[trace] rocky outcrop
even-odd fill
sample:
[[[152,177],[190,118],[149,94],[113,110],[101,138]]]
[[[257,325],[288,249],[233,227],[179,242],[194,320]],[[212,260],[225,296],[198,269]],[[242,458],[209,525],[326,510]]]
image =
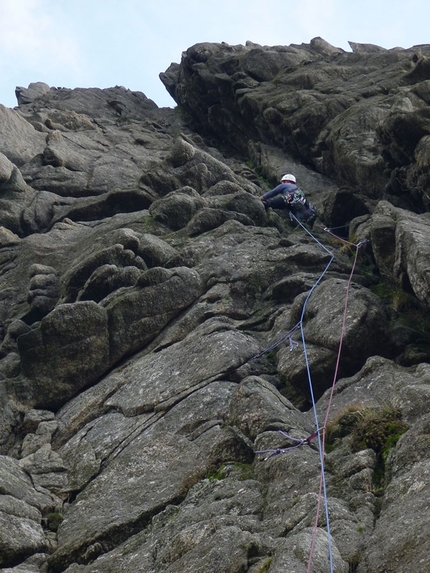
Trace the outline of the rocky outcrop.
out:
[[[428,106],[429,100],[426,62],[430,54],[428,47],[386,50],[369,44],[351,43],[352,53],[333,47],[319,37],[307,44],[271,47],[252,44],[233,46],[203,43],[193,46],[183,53],[180,65],[174,64],[160,76],[172,97],[198,121],[202,129],[208,130],[252,157],[256,165],[270,178],[271,172],[261,144],[276,146],[318,171],[368,197],[388,196],[393,203],[406,208],[427,210],[428,165],[426,161],[429,133]]]
[[[53,88],[40,82],[17,88],[18,108],[1,108],[0,137],[0,568],[10,573],[217,572],[248,573],[304,571],[349,573],[427,572],[429,568],[429,399],[428,160],[428,46],[404,50],[352,43],[348,53],[316,37],[309,45],[278,46],[201,44],[192,47],[160,77],[179,107],[160,109],[143,94],[119,87],[102,90]],[[287,171],[294,173],[319,215],[313,227],[298,224],[281,211],[265,210],[259,197]]]

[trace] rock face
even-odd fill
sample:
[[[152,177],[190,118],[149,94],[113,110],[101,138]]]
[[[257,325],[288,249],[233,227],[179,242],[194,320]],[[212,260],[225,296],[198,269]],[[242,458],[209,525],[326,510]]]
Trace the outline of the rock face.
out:
[[[118,87],[107,89],[57,89],[40,82],[17,88],[18,108],[0,108],[0,406],[0,567],[9,573],[262,572],[423,573],[430,569],[429,475],[430,461],[430,320],[429,243],[430,46],[388,50],[366,44],[352,44],[348,53],[316,37],[310,44],[280,46],[197,44],[159,76],[179,107],[160,109],[143,94]],[[319,214],[314,227],[297,225],[281,211],[265,210],[259,196],[275,185],[283,172],[292,172]]]

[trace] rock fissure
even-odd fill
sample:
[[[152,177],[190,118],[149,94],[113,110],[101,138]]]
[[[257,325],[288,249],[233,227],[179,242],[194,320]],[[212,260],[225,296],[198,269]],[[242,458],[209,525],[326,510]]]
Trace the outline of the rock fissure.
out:
[[[341,573],[427,572],[430,567],[428,501],[429,488],[428,429],[429,406],[428,265],[429,224],[428,107],[430,100],[427,74],[430,46],[388,50],[368,44],[351,43],[350,53],[315,37],[309,44],[275,47],[202,43],[190,48],[160,76],[178,108],[159,108],[143,94],[122,88],[56,89],[39,82],[17,90],[18,107],[0,110],[0,567],[14,573],[199,572],[305,571],[313,537],[313,571],[327,573],[328,524],[322,513],[314,530],[320,475],[318,445],[297,448],[265,460],[254,452],[285,446],[280,430],[301,440],[313,434],[315,423],[303,346],[290,343],[286,334],[299,322],[305,299],[330,259],[285,211],[264,208],[260,197],[290,172],[318,212],[311,233],[334,254],[333,263],[308,300],[303,327],[318,419],[324,419],[330,398],[352,253],[326,230],[362,247],[350,291],[341,359],[328,422],[331,431],[325,462],[334,569]],[[372,433],[373,443],[359,422],[367,416]],[[384,418],[387,404],[399,414],[395,420]]]

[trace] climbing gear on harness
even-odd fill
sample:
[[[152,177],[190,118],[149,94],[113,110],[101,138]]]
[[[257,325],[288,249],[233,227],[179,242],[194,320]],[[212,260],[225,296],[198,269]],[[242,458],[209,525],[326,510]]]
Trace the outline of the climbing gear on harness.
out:
[[[298,188],[297,189],[284,195],[284,199],[289,206],[304,205],[306,205],[306,199],[302,190]]]

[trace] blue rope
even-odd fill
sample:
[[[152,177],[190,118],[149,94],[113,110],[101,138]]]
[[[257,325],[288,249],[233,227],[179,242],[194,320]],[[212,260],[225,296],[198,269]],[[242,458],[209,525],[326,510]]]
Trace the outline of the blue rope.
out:
[[[290,344],[290,351],[299,344],[291,339],[292,335],[300,328],[308,380],[311,397],[315,423],[316,432],[306,439],[300,439],[292,437],[281,431],[278,431],[285,437],[297,443],[288,447],[255,451],[256,455],[261,453],[268,454],[265,460],[273,456],[277,455],[302,446],[309,443],[312,438],[317,437],[321,471],[323,496],[324,500],[328,540],[328,549],[330,568],[330,573],[333,573],[333,561],[327,493],[324,466],[324,458],[318,418],[309,362],[303,325],[304,316],[306,311],[307,304],[312,294],[327,272],[334,259],[334,255],[296,218],[292,212],[290,212],[290,219],[297,222],[304,231],[326,252],[330,255],[330,259],[325,268],[308,293],[303,304],[300,320],[290,331],[279,340],[263,351],[252,358],[252,359],[260,357],[276,347],[284,341],[289,340]]]
[[[322,273],[308,293],[303,306],[300,321],[293,327],[282,337],[270,346],[259,353],[251,357],[249,360],[257,359],[271,351],[284,342],[288,340],[290,345],[290,351],[299,344],[292,339],[292,335],[299,329],[302,330],[303,317],[307,303],[314,290],[326,273],[331,264],[334,259],[334,255],[309,231],[290,211],[290,219],[295,220],[318,245],[330,255],[330,260]],[[313,392],[312,387],[311,389],[311,395]]]
[[[292,335],[300,328],[300,323],[297,323],[294,327],[289,330],[286,334],[271,345],[259,353],[251,357],[249,361],[259,358],[274,349],[278,346],[284,342],[288,340],[290,347],[290,351],[291,351],[298,346],[298,342],[297,342],[292,339]]]
[[[307,304],[313,292],[320,282],[328,270],[334,259],[334,255],[291,213],[292,217],[313,240],[317,242],[320,247],[330,255],[330,260],[321,274],[310,290],[303,304],[301,316],[299,324],[301,332],[307,374],[311,397],[318,442],[318,448],[319,452],[324,502],[327,528],[329,561],[330,565],[330,573],[333,573],[333,560],[329,517],[327,492],[324,465],[324,457],[317,412],[308,357],[304,333],[303,322]]]

